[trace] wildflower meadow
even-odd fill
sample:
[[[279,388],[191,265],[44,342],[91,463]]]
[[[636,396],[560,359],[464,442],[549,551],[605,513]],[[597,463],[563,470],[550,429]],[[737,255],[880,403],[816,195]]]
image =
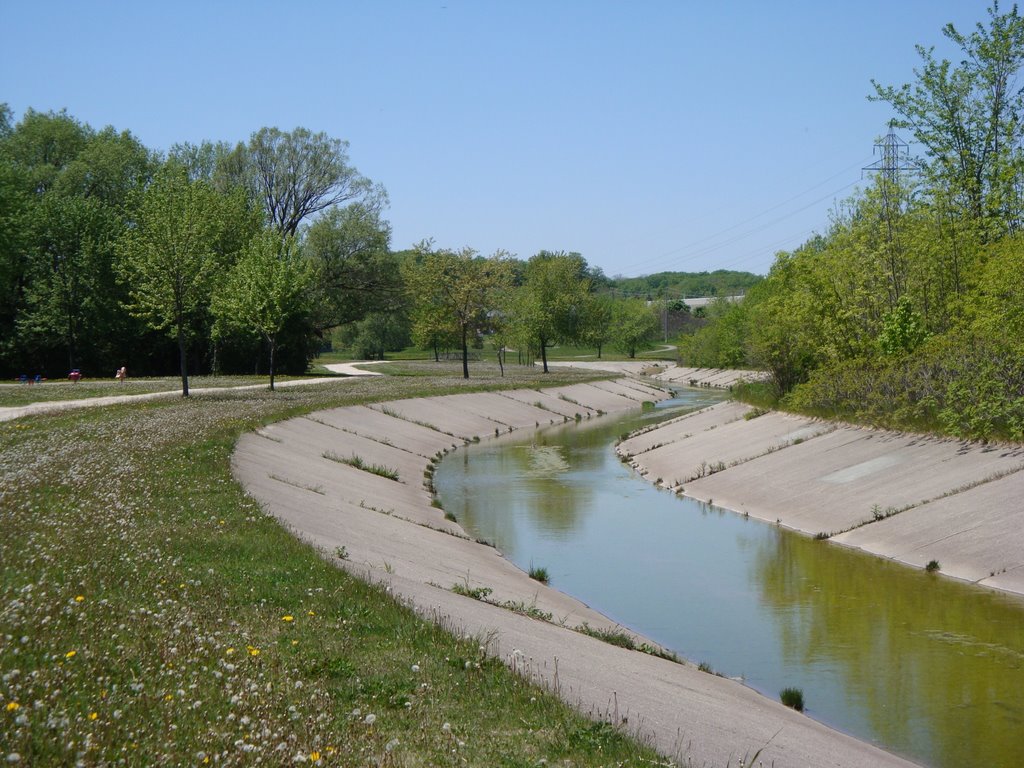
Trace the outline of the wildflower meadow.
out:
[[[391,766],[450,765],[636,765],[659,763],[656,754],[604,724],[589,721],[555,698],[525,682],[484,652],[484,639],[459,637],[416,616],[378,588],[351,577],[289,534],[242,492],[230,475],[230,454],[238,434],[274,420],[327,407],[468,389],[564,383],[588,377],[568,372],[545,378],[523,371],[513,378],[483,377],[466,383],[443,376],[391,376],[270,392],[250,391],[95,408],[0,422],[0,759],[9,765],[288,765]]]

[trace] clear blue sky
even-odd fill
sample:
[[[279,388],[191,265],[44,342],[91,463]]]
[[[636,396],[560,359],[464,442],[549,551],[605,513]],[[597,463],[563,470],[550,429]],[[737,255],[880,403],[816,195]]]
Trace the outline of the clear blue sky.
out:
[[[986,17],[986,3],[944,0],[774,2],[487,0],[324,2],[0,2],[0,94],[19,118],[26,108],[66,111],[92,126],[128,129],[152,149],[165,150],[177,141],[242,141],[261,126],[304,127],[349,141],[352,164],[389,191],[393,248],[404,248],[427,237],[444,247],[470,246],[487,255],[500,247],[526,258],[541,249],[578,251],[609,275],[726,268],[766,272],[776,251],[795,247],[828,224],[829,209],[856,188],[891,115],[888,105],[867,102],[871,77],[887,85],[911,81],[918,42],[954,58],[940,30],[949,21],[965,32]]]

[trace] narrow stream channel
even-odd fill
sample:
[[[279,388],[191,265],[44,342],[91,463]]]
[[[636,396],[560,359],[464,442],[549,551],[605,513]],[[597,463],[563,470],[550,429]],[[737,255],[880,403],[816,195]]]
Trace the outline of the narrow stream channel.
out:
[[[612,446],[622,433],[720,399],[706,390],[687,390],[653,411],[597,419],[465,447],[443,460],[435,479],[443,504],[473,536],[491,540],[518,567],[544,566],[553,586],[582,600],[614,620],[723,675],[735,677],[774,699],[785,686],[801,688],[809,716],[922,763],[943,768],[970,768],[1024,765],[1024,600],[920,572],[657,490],[616,458]]]

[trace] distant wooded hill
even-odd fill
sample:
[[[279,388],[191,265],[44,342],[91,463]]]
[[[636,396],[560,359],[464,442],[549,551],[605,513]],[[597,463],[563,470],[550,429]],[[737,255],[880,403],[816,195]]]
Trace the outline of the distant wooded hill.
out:
[[[746,290],[761,281],[764,277],[752,273],[727,270],[716,270],[712,272],[662,272],[640,277],[623,277],[619,276],[609,279],[608,288],[627,294],[634,294],[646,298],[678,298],[728,296],[744,294]]]

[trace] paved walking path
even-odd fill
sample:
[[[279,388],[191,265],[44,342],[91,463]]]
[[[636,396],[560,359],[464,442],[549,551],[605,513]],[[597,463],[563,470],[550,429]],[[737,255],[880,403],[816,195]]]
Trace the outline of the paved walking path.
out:
[[[98,407],[119,403],[134,402],[181,396],[181,389],[175,389],[159,392],[116,395],[56,401],[42,401],[22,406],[0,407],[0,422],[22,417],[75,409]],[[323,365],[326,369],[349,377],[382,375],[376,372],[357,367],[378,364],[383,361],[356,361],[354,362]],[[208,387],[190,388],[190,394],[199,396],[234,391],[266,389],[270,386],[266,383],[228,387]],[[346,379],[337,377],[315,377],[317,378],[297,379],[274,382],[276,388],[284,388],[340,382]]]
[[[454,395],[333,409],[273,424],[241,437],[232,459],[233,474],[267,511],[338,564],[371,581],[380,582],[422,614],[455,631],[485,639],[491,653],[587,713],[623,725],[684,765],[722,767],[747,762],[763,746],[759,761],[773,766],[889,767],[911,763],[831,729],[735,682],[637,651],[616,647],[574,630],[585,622],[592,628],[617,629],[614,624],[579,601],[529,578],[492,548],[469,539],[458,524],[445,518],[424,486],[424,473],[433,457],[469,442],[515,431],[634,408],[668,394],[636,381],[622,379],[548,389]],[[335,459],[352,456],[397,470],[398,481],[367,473]],[[485,603],[450,591],[455,584],[470,589],[492,589]],[[550,622],[526,614],[550,613]],[[335,556],[343,546],[346,560]]]

